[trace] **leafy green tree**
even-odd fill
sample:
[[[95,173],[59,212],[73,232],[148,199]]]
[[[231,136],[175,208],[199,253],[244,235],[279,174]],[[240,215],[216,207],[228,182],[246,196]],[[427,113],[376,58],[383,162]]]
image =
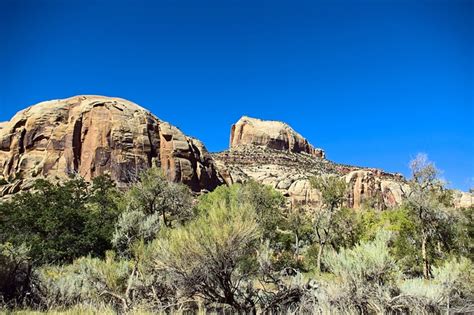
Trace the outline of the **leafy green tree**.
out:
[[[358,212],[356,223],[359,239],[362,241],[372,241],[380,230],[385,230],[392,233],[390,251],[394,258],[396,258],[403,270],[408,273],[417,273],[413,270],[412,266],[416,265],[417,257],[417,249],[413,241],[417,238],[418,231],[415,223],[411,218],[410,210],[405,207],[399,207],[383,211],[372,209],[364,209]]]
[[[464,209],[460,209],[460,215],[458,223],[454,228],[456,229],[456,246],[458,250],[459,255],[464,256],[468,258],[472,261],[474,261],[474,205]]]
[[[165,226],[170,227],[175,223],[184,222],[193,216],[192,205],[192,196],[188,187],[182,184],[168,181],[160,168],[153,167],[144,172],[140,176],[139,181],[132,186],[127,196],[128,203],[127,207],[131,210],[137,210],[149,215],[157,213],[162,217],[162,222]]]
[[[111,248],[111,238],[114,224],[118,215],[118,209],[109,194],[116,194],[113,184],[108,178],[95,179],[91,186],[81,179],[73,179],[61,184],[53,184],[45,180],[38,180],[31,191],[26,192],[15,195],[12,200],[0,204],[0,242],[10,242],[17,246],[24,243],[30,245],[30,254],[35,264],[71,262],[75,258],[89,254],[96,256],[103,256],[106,249]]]

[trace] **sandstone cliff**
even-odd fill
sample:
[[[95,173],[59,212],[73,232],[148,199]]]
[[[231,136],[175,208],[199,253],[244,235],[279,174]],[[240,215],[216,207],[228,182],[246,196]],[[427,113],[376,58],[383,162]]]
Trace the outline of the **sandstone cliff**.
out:
[[[326,175],[334,175],[344,178],[350,188],[348,193],[346,205],[353,208],[359,208],[366,202],[382,209],[391,207],[401,202],[403,195],[402,189],[406,185],[400,175],[387,173],[374,169],[367,169],[333,163],[324,159],[315,158],[307,154],[288,152],[257,146],[245,146],[214,154],[212,154],[222,176],[228,184],[244,182],[250,179],[273,187],[288,197],[292,207],[309,206],[319,206],[321,198],[319,191],[311,187],[310,180],[311,176]]]
[[[261,146],[273,149],[297,153],[307,153],[315,157],[324,158],[325,156],[324,151],[321,149],[314,148],[307,140],[285,123],[277,121],[266,121],[254,118],[243,116],[240,120],[231,127],[230,144],[230,148],[236,148],[245,145]]]
[[[339,176],[345,180],[349,188],[346,205],[358,209],[366,203],[380,209],[389,208],[401,203],[405,193],[408,189],[405,179],[399,174],[393,174],[374,169],[337,164],[325,159],[323,150],[314,148],[308,141],[285,123],[244,117],[231,127],[230,149],[224,152],[209,154],[201,142],[185,135],[178,128],[160,120],[148,111],[133,103],[122,99],[97,96],[77,96],[66,99],[43,102],[19,112],[10,121],[0,123],[0,197],[17,192],[22,189],[28,189],[36,178],[47,178],[51,180],[62,180],[77,174],[88,180],[107,172],[120,186],[135,180],[141,170],[154,166],[161,167],[170,180],[183,182],[196,192],[211,190],[224,183],[231,184],[252,179],[275,188],[287,196],[290,204],[295,207],[306,205],[312,206],[320,203],[320,193],[311,187],[309,177],[320,175]],[[474,194],[456,191],[453,196],[456,207],[467,207],[474,204]]]
[[[324,175],[338,176],[344,179],[348,186],[348,193],[346,200],[346,206],[353,208],[359,208],[366,204],[381,209],[391,208],[402,203],[403,198],[409,189],[405,179],[399,174],[388,173],[378,169],[357,167],[334,163],[324,158],[324,151],[315,148],[309,144],[307,140],[297,133],[288,124],[272,121],[265,121],[244,116],[232,126],[230,140],[230,149],[213,155],[221,175],[228,184],[245,181],[251,179],[264,184],[270,185],[287,196],[292,207],[309,206],[319,206],[321,199],[320,192],[310,186],[310,177]],[[466,207],[474,204],[474,194],[457,191],[453,194],[455,207]]]
[[[19,112],[8,122],[0,124],[0,180],[5,184],[0,187],[0,196],[13,193],[21,189],[27,188],[37,178],[43,177],[60,180],[76,174],[88,180],[98,175],[107,173],[121,185],[134,180],[140,171],[154,165],[161,167],[171,180],[180,181],[188,185],[193,191],[211,190],[222,183],[211,157],[201,142],[186,136],[177,128],[160,120],[148,111],[133,103],[122,99],[97,96],[79,96],[66,99],[43,102]]]

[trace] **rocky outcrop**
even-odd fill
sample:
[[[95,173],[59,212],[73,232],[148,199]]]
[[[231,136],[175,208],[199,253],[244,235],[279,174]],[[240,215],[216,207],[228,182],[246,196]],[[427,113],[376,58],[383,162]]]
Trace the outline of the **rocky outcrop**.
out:
[[[121,185],[134,180],[140,171],[153,166],[161,167],[170,180],[179,181],[188,185],[193,191],[210,190],[222,183],[211,157],[201,142],[186,136],[177,128],[160,120],[148,111],[133,103],[122,99],[97,96],[79,96],[66,99],[43,102],[19,112],[8,122],[0,124],[0,181],[4,183],[0,188],[0,195],[9,194],[28,187],[35,178],[63,179],[77,174],[88,180],[107,173]]]
[[[474,205],[474,193],[470,192],[455,191],[453,195],[453,201],[454,205],[458,208],[466,208],[470,207]]]
[[[250,179],[273,187],[287,197],[291,206],[295,208],[303,206],[319,206],[321,201],[321,193],[310,185],[310,177],[321,175],[331,175],[340,177],[345,180],[348,186],[348,192],[346,206],[353,208],[360,208],[366,203],[381,209],[392,207],[400,203],[403,197],[405,184],[401,175],[388,173],[375,169],[361,168],[333,163],[329,160],[316,158],[310,155],[283,151],[260,147],[242,146],[244,147],[236,147],[231,150],[213,154],[214,159],[219,169],[220,173],[228,184],[244,182]]]
[[[401,176],[394,174],[384,173],[379,170],[360,169],[351,172],[343,176],[349,189],[346,204],[352,208],[360,208],[364,203],[372,207],[379,209],[391,208],[401,203],[407,189],[407,185]]]
[[[346,200],[346,206],[353,208],[359,208],[367,203],[380,209],[389,208],[401,203],[404,194],[403,190],[404,182],[401,175],[387,173],[380,170],[356,167],[333,163],[325,158],[324,151],[315,148],[304,138],[285,123],[274,121],[265,121],[244,116],[237,123],[232,126],[230,140],[230,150],[213,155],[221,174],[227,183],[244,182],[250,179],[272,186],[287,196],[292,207],[311,206],[318,206],[321,202],[321,193],[310,185],[310,177],[321,175],[329,175],[341,177],[348,184],[348,193]]]
[[[342,177],[348,185],[346,205],[353,208],[361,208],[365,203],[383,210],[400,204],[408,188],[406,182],[401,175],[388,173],[377,169],[356,167],[334,163],[324,158],[324,151],[313,147],[289,126],[281,122],[265,121],[244,116],[232,126],[229,150],[211,155],[200,141],[184,135],[178,128],[160,120],[144,108],[123,99],[98,96],[77,96],[66,99],[43,102],[19,112],[10,121],[0,123],[0,197],[28,189],[36,178],[46,178],[55,181],[78,175],[88,180],[103,174],[108,174],[120,185],[124,186],[135,180],[140,171],[153,166],[160,167],[170,180],[183,182],[196,192],[211,190],[223,183],[229,184],[243,182],[252,179],[271,186],[284,194],[292,207],[317,206],[321,203],[320,192],[312,187],[309,179],[314,176],[325,175]],[[454,191],[454,203],[456,207],[468,207],[474,204],[474,194]]]
[[[231,149],[246,145],[260,146],[272,149],[296,153],[306,153],[319,158],[325,158],[324,150],[315,148],[304,138],[285,123],[277,121],[267,121],[243,116],[231,127],[230,146]]]

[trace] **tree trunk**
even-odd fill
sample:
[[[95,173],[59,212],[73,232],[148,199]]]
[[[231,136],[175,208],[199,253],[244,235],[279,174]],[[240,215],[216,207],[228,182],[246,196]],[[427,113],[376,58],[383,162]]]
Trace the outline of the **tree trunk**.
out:
[[[427,247],[427,237],[425,233],[423,233],[422,238],[422,242],[421,247],[423,263],[423,275],[425,279],[429,279],[430,277],[429,263],[428,259],[426,245]]]
[[[165,210],[163,210],[162,214],[163,222],[166,227],[169,227],[166,217]]]
[[[317,268],[318,272],[321,272],[321,263],[323,251],[324,245],[324,243],[320,243],[319,246],[317,260]]]

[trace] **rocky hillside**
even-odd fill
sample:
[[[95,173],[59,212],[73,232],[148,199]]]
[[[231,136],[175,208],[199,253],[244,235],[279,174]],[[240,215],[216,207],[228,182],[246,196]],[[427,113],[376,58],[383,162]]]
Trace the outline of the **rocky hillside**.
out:
[[[324,158],[324,151],[312,147],[307,141],[287,125],[283,123],[259,120],[243,117],[231,128],[231,147],[228,151],[212,154],[218,166],[219,172],[228,184],[245,181],[251,179],[271,186],[280,191],[289,198],[292,206],[297,207],[303,205],[319,205],[320,195],[318,191],[312,188],[309,180],[312,176],[323,175],[331,175],[343,177],[350,187],[346,205],[357,209],[365,202],[370,202],[378,208],[384,208],[391,207],[401,202],[404,192],[407,188],[402,175],[387,173],[376,169],[362,168],[334,163]],[[272,132],[266,132],[266,126],[272,126]],[[289,129],[293,133],[286,133]],[[246,127],[251,123],[251,128]],[[299,146],[294,143],[304,144]]]
[[[343,177],[350,187],[346,205],[357,208],[367,202],[381,209],[391,207],[400,203],[407,189],[405,181],[401,175],[388,173],[380,170],[338,164],[325,159],[325,152],[313,146],[302,136],[283,122],[261,120],[244,116],[231,127],[229,151],[209,154],[201,142],[185,135],[177,128],[159,119],[144,108],[123,99],[98,96],[77,96],[66,99],[43,102],[19,112],[8,122],[0,123],[0,198],[30,187],[36,178],[47,178],[51,180],[60,180],[77,175],[89,180],[101,174],[108,174],[122,186],[134,180],[141,170],[154,166],[161,167],[170,180],[183,182],[196,192],[207,191],[225,183],[230,184],[251,179],[270,185],[283,193],[294,207],[302,205],[317,205],[320,200],[319,192],[311,187],[309,178],[316,175],[331,175]],[[456,206],[468,206],[474,203],[473,194],[455,192]]]

